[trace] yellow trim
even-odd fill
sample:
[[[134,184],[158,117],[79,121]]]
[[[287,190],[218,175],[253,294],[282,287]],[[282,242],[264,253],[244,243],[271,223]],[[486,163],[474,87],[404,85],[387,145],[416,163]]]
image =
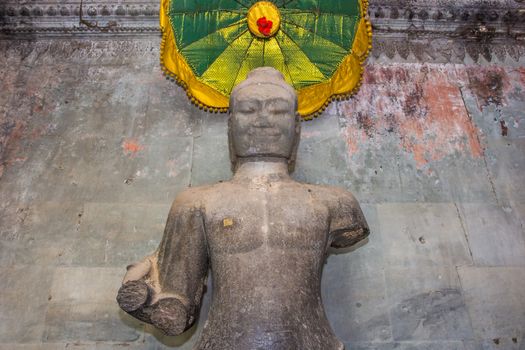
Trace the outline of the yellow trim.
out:
[[[358,91],[362,78],[364,62],[371,49],[372,35],[371,25],[367,17],[368,4],[368,0],[360,0],[361,10],[361,17],[353,44],[351,52],[343,61],[329,81],[304,88],[298,91],[298,112],[305,120],[309,120],[319,115],[328,105],[330,101],[349,97]]]
[[[273,36],[279,29],[281,20],[280,17],[280,12],[278,8],[272,2],[266,1],[258,1],[251,6],[248,11],[247,16],[247,20],[249,29],[251,33],[258,37],[263,38],[267,38]],[[258,27],[257,22],[261,17],[264,17],[268,20],[272,21],[272,26],[269,35],[265,35],[260,32]]]
[[[298,111],[305,121],[317,116],[328,106],[330,101],[349,97],[357,91],[361,83],[364,62],[371,49],[372,35],[371,25],[367,17],[368,0],[359,0],[361,9],[361,17],[351,51],[338,68],[330,80],[326,82],[306,87],[298,90]],[[160,60],[166,74],[175,79],[181,86],[185,88],[189,97],[199,108],[216,112],[226,112],[229,104],[229,97],[220,93],[213,88],[199,81],[195,76],[192,70],[178,50],[168,15],[170,0],[161,0],[160,13],[160,25],[162,32],[162,40],[160,50]]]

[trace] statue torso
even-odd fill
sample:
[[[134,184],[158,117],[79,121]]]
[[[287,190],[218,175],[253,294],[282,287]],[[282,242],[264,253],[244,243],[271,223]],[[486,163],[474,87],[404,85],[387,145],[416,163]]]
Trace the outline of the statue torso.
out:
[[[213,280],[213,300],[206,324],[196,349],[233,349],[237,350],[266,349],[317,349],[321,350],[342,349],[342,345],[333,334],[324,313],[320,295],[320,283],[322,267],[325,261],[330,223],[330,212],[323,195],[329,188],[298,183],[288,179],[259,178],[251,181],[234,181],[211,186],[197,192],[202,213]]]

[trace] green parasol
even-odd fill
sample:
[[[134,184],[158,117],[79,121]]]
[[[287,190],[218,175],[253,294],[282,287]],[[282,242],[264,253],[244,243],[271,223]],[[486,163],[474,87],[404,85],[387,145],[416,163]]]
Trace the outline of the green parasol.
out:
[[[160,22],[163,33],[161,52],[161,61],[167,73],[175,77],[184,86],[195,103],[213,110],[225,110],[228,106],[229,96],[234,86],[244,79],[250,70],[263,66],[270,66],[279,70],[298,93],[299,113],[307,119],[320,110],[334,97],[345,96],[353,92],[359,84],[362,72],[362,64],[370,48],[371,28],[366,18],[367,0],[281,0],[271,1],[233,0],[161,0]]]

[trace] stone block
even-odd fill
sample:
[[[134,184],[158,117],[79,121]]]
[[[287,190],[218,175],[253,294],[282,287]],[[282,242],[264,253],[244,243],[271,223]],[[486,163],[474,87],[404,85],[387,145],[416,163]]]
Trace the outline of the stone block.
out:
[[[81,224],[79,228],[79,236],[72,246],[71,252],[66,252],[62,258],[64,263],[85,266],[110,266],[121,267],[122,277],[125,272],[124,267],[141,259],[155,251],[162,237],[169,210],[171,204],[151,204],[91,203],[85,203]]]
[[[203,120],[215,117],[212,115],[208,115],[194,106],[187,97],[183,89],[173,82],[165,79],[160,72],[156,72],[147,79],[148,94],[146,102],[140,101],[146,105],[147,109],[145,115],[144,124],[140,126],[146,138],[153,138],[161,135],[182,137],[183,136],[199,136],[202,132],[202,128]]]
[[[525,230],[525,203],[514,203],[512,206],[513,210],[515,211],[516,215],[520,220],[522,228],[524,228]]]
[[[387,286],[387,290],[394,340],[401,341],[436,341],[455,340],[460,341],[473,339],[473,334],[460,282],[455,267],[420,267],[414,266],[409,268],[387,267],[385,271]]]
[[[385,285],[381,249],[381,236],[378,231],[376,214],[374,205],[364,205],[362,208],[371,230],[371,233],[368,240],[351,249],[333,250],[323,270],[322,289],[322,295],[324,307],[332,328],[338,337],[344,341],[383,341],[392,339],[391,328],[386,297]]]
[[[2,249],[6,253],[1,255],[7,266],[12,265],[26,265],[33,264],[42,266],[59,264],[64,262],[65,255],[79,253],[79,251],[74,252],[73,245],[79,237],[78,226],[82,218],[83,204],[76,202],[45,202],[31,201],[27,204],[13,207],[15,212],[4,211],[8,219],[12,219],[10,223],[6,223],[3,228],[16,238],[3,240]]]
[[[7,343],[24,343],[39,342],[42,336],[44,329],[44,324],[53,271],[51,268],[34,265],[30,266],[20,266],[0,269],[0,279],[2,282],[0,285],[0,307],[2,311],[0,315],[0,344]]]
[[[53,279],[51,291],[52,302],[57,303],[76,304],[85,302],[93,304],[110,303],[114,303],[115,299],[123,277],[121,268],[98,268],[76,267],[62,267],[56,269]]]
[[[197,186],[216,183],[220,181],[227,181],[232,177],[231,164],[229,155],[227,135],[225,131],[223,135],[207,134],[203,134],[202,136],[195,138],[194,143],[193,158],[191,176],[191,186]]]
[[[500,140],[491,140],[486,152],[487,156],[487,162],[494,186],[494,189],[500,201],[504,205],[508,205],[509,202],[525,202],[525,187],[523,179],[523,174],[525,171],[525,140],[521,139],[512,141]]]
[[[521,267],[469,267],[465,266],[458,269],[465,298],[474,331],[477,337],[491,346],[490,340],[499,339],[511,345],[513,337],[520,342],[521,347],[525,346],[523,340],[525,329],[525,268]]]
[[[467,348],[467,350],[502,350],[500,349],[507,350],[521,350],[525,349],[524,340],[513,337],[514,338],[502,338],[486,339],[475,344],[475,347]]]
[[[47,169],[43,172],[39,183],[35,184],[34,189],[40,200],[72,200],[122,202],[168,202],[177,193],[188,185],[190,177],[192,142],[192,137],[161,137],[145,140],[117,136],[107,137],[84,135],[69,143],[61,143]],[[104,164],[99,167],[92,164]]]
[[[51,343],[47,344],[41,343],[32,343],[28,344],[12,343],[5,343],[0,345],[0,350],[62,350],[66,349],[67,343]]]
[[[392,333],[386,296],[384,275],[382,269],[372,270],[366,267],[358,267],[343,256],[334,256],[329,259],[323,275],[323,297],[324,305],[327,316],[336,335],[343,341],[376,340],[392,340]]]
[[[205,112],[194,107],[192,111],[192,116],[200,126],[200,134],[195,137],[202,136],[218,137],[227,135],[227,127],[228,123],[229,113],[215,113]]]
[[[401,266],[417,268],[436,266],[453,266],[471,264],[471,259],[462,226],[455,206],[451,203],[385,203],[377,206],[380,229],[382,237],[384,257],[386,266]]]
[[[45,330],[42,340],[46,342],[91,341],[131,342],[138,340],[141,336],[143,327],[141,323],[132,318],[120,310],[115,300],[122,278],[122,269],[112,268],[58,268],[55,272],[49,298],[50,300],[45,319]]]
[[[297,157],[297,161],[293,177],[298,181],[316,184],[336,185],[341,187],[352,188],[352,184],[349,178],[350,169],[345,151],[345,144],[343,139],[332,133],[318,134],[312,133],[312,137],[303,137],[300,142]]]
[[[396,342],[384,343],[374,342],[370,343],[362,342],[353,342],[345,344],[345,349],[350,350],[446,350],[466,350],[463,343],[458,341],[442,341],[438,342]]]
[[[525,265],[525,235],[520,221],[517,216],[518,212],[509,207],[505,207],[475,203],[460,203],[459,206],[465,228],[467,232],[469,245],[476,265],[494,266],[517,265]]]

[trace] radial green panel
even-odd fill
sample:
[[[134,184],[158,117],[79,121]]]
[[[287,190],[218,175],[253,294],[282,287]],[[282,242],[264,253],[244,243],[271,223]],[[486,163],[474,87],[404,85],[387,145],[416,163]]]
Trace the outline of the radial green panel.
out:
[[[186,14],[173,14],[171,18],[173,27],[178,28],[183,28],[183,30],[178,31],[176,37],[177,44],[180,49],[183,49],[189,45],[205,37],[213,34],[218,31],[246,20],[245,19],[245,14],[240,13],[212,11],[214,12]]]
[[[225,94],[229,94],[235,84],[238,73],[242,69],[242,65],[249,63],[250,59],[247,59],[249,51],[255,49],[252,44],[254,40],[251,34],[247,31],[246,31],[241,35],[229,45],[228,45],[224,51],[206,70],[201,76],[202,80],[208,84],[213,86],[218,90]],[[254,57],[259,57],[261,56],[260,52],[253,53]]]
[[[283,15],[283,22],[303,28],[317,35],[334,43],[347,50],[351,48],[355,35],[356,25],[359,21],[359,15],[357,18],[353,17],[337,15],[319,15],[296,13],[292,12],[288,13],[286,11]]]
[[[234,26],[230,26],[215,32],[207,36],[184,47],[181,51],[187,58],[190,65],[198,76],[202,75],[211,64],[228,48],[230,44],[247,31],[243,23]]]
[[[346,55],[348,51],[322,37],[304,29],[296,26],[283,23],[281,26],[283,33],[287,35],[304,54],[319,70],[325,77],[330,77]]]
[[[316,83],[323,82],[327,79],[315,64],[315,63],[310,60],[299,46],[287,35],[283,31],[279,31],[276,37],[288,67],[289,74],[294,83],[294,86],[301,87]]]
[[[188,13],[209,12],[207,11],[226,10],[230,9],[232,10],[236,10],[243,7],[238,1],[232,0],[179,0],[171,2],[171,12]],[[244,4],[252,2],[250,1],[243,1]]]
[[[351,16],[355,16],[359,14],[360,10],[359,3],[356,1],[323,1],[319,0],[320,5],[319,9],[320,13],[333,14],[342,14]]]
[[[242,64],[238,70],[234,73],[235,79],[234,85],[232,85],[229,92],[233,89],[233,86],[244,80],[249,71],[255,68],[263,66],[263,57],[264,50],[265,40],[255,38],[251,41],[250,45],[246,51],[244,57],[242,57]]]

